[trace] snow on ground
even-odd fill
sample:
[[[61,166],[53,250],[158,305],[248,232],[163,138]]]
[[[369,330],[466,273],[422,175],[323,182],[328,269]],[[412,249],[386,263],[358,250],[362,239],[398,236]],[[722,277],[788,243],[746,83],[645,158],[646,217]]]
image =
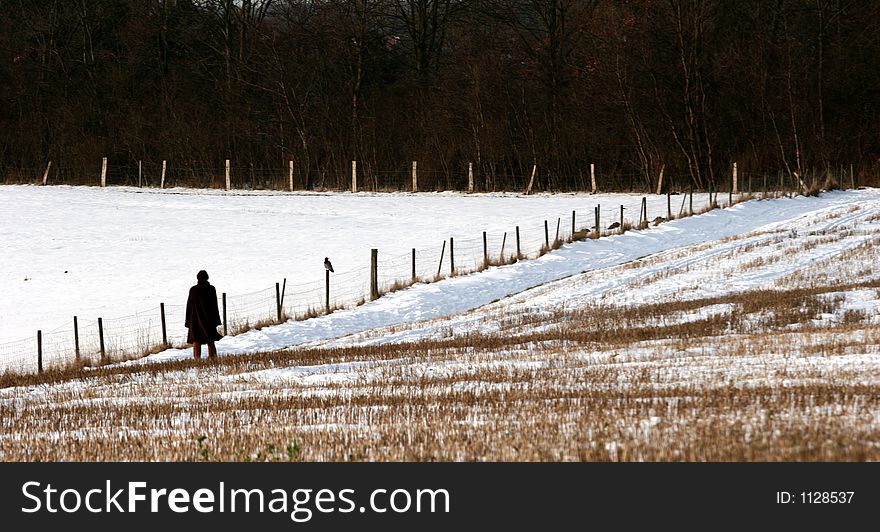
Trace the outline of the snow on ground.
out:
[[[404,260],[379,265],[383,272],[395,266],[405,278],[410,268],[408,249],[456,236],[456,265],[473,266],[482,256],[481,230],[490,233],[490,248],[499,247],[500,234],[508,230],[507,250],[512,250],[513,226],[520,224],[524,251],[533,253],[543,242],[544,220],[562,217],[560,235],[569,233],[571,210],[577,210],[578,229],[591,224],[593,204],[602,204],[604,227],[624,203],[627,217],[639,211],[640,195],[582,195],[344,194],[222,193],[191,190],[12,186],[0,188],[0,232],[5,250],[1,265],[5,297],[0,302],[0,343],[47,324],[65,324],[73,314],[86,317],[124,315],[164,300],[181,307],[195,271],[206,267],[218,289],[233,294],[250,291],[286,277],[299,283],[310,278],[322,294],[323,256],[331,256],[337,271],[334,286],[351,270],[362,295],[370,248],[377,247],[383,256],[403,251]],[[686,272],[726,254],[738,254],[747,246],[774,237],[774,231],[815,231],[861,220],[880,211],[880,190],[823,193],[821,197],[756,201],[615,236],[569,244],[541,258],[428,284],[421,283],[360,306],[304,321],[293,321],[225,338],[217,344],[221,354],[275,350],[333,339],[372,329],[444,317],[474,309],[528,289],[589,271],[557,289],[552,285],[512,299],[536,307],[595,300],[613,294],[618,302],[659,300],[674,296],[693,280]],[[851,237],[834,249],[821,246],[773,270],[732,277],[743,259],[709,271],[717,282],[699,286],[691,296],[763,285],[816,261],[870,237]],[[608,274],[610,268],[657,253],[670,253],[670,259],[633,272]],[[652,285],[650,291],[620,291],[621,287],[648,276],[684,272]],[[666,197],[648,197],[648,218],[666,214]],[[173,349],[149,357],[149,361],[189,357],[187,349]],[[168,317],[174,340],[184,333],[179,315]],[[435,244],[431,260],[417,259],[432,274],[441,249]],[[747,242],[721,240],[757,230],[761,233]],[[464,315],[461,320],[485,321],[485,317]],[[677,213],[683,197],[673,197]],[[274,307],[274,294],[269,294],[269,308]],[[296,301],[296,289],[285,296]],[[23,343],[32,352],[33,339]],[[707,198],[695,197],[695,207]]]
[[[72,317],[77,316],[84,351],[96,350],[97,318],[102,316],[105,334],[139,338],[146,346],[160,342],[159,303],[165,303],[171,343],[182,343],[185,336],[182,314],[188,288],[194,283],[197,270],[206,269],[218,291],[229,294],[230,320],[255,322],[275,316],[275,283],[286,279],[285,308],[289,314],[324,305],[324,256],[330,257],[335,268],[331,296],[336,303],[350,304],[368,293],[370,248],[379,249],[379,276],[384,283],[411,276],[411,248],[417,248],[417,275],[427,277],[436,274],[444,240],[454,236],[456,267],[473,268],[482,258],[482,231],[487,231],[490,254],[497,257],[506,231],[505,254],[515,250],[514,227],[520,226],[523,253],[535,253],[544,241],[544,220],[549,220],[550,239],[555,238],[557,218],[561,237],[569,234],[573,209],[579,229],[594,223],[593,207],[601,204],[603,228],[619,219],[619,206],[624,204],[626,221],[638,220],[641,196],[630,194],[538,194],[527,196],[517,194],[403,193],[285,193],[202,190],[75,187],[0,186],[0,293],[0,360],[11,357],[34,358],[36,330],[43,330],[44,351],[54,346],[69,353],[73,350]],[[667,214],[666,197],[648,197],[648,218]],[[694,208],[706,206],[707,195],[694,195]],[[673,196],[673,211],[679,213],[685,196]],[[448,271],[448,250],[444,251],[443,272]],[[107,341],[109,350],[123,340]]]
[[[682,296],[681,291],[696,285],[687,297],[703,297],[768,286],[772,282],[872,239],[870,235],[857,235],[795,255],[792,260],[776,263],[764,270],[735,274],[747,260],[745,250],[784,231],[820,231],[857,223],[868,224],[867,219],[880,215],[880,191],[872,190],[828,193],[819,198],[797,198],[747,202],[699,216],[676,220],[642,231],[630,231],[623,235],[571,243],[539,259],[493,268],[478,274],[458,277],[431,284],[418,284],[359,307],[304,321],[293,321],[223,339],[218,345],[220,355],[274,350],[305,344],[315,344],[368,330],[461,314],[441,324],[431,321],[397,334],[383,330],[373,335],[376,342],[403,341],[442,335],[448,330],[491,329],[494,319],[519,307],[546,309],[565,304],[575,306],[611,298],[619,304],[638,302],[644,303]],[[653,254],[660,254],[653,266],[621,270],[612,268]],[[188,349],[173,349],[150,357],[150,361],[190,357]],[[640,289],[637,284],[671,272],[685,273]],[[515,294],[519,294],[474,313],[464,313]],[[726,238],[751,232],[757,233],[744,241]],[[357,336],[340,341],[345,344],[363,341]],[[728,257],[723,265],[713,261],[713,257]],[[755,247],[757,254],[767,251]]]
[[[5,409],[0,457],[7,459],[129,459],[166,460],[200,459],[195,443],[207,436],[213,459],[259,459],[261,449],[298,441],[307,460],[532,460],[595,459],[670,460],[863,460],[877,457],[877,388],[880,384],[880,290],[873,267],[880,258],[880,190],[825,193],[822,197],[756,201],[611,237],[573,243],[540,258],[402,290],[356,308],[313,319],[267,327],[220,341],[221,355],[303,346],[354,347],[343,351],[319,350],[253,358],[229,357],[221,364],[186,364],[160,372],[118,370],[101,375],[0,389],[0,409]],[[125,365],[189,358],[189,350],[169,350]],[[416,340],[447,338],[453,341],[409,345]],[[794,311],[793,320],[774,319]],[[767,298],[761,289],[779,289]]]

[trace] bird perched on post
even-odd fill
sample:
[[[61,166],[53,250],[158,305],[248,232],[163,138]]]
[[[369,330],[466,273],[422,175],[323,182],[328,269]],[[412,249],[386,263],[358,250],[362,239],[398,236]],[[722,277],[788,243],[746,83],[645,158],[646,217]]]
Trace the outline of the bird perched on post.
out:
[[[330,261],[329,262],[329,258],[325,257],[324,262],[324,266],[326,270],[330,272],[334,272],[334,270]]]

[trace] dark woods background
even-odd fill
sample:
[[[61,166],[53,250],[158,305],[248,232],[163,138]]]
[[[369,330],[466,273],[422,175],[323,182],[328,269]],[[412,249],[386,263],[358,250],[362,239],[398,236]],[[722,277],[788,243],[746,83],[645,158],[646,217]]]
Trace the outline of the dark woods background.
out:
[[[675,187],[726,188],[732,161],[737,161],[741,180],[766,174],[849,181],[850,164],[860,184],[872,182],[880,165],[880,2],[844,0],[272,0],[0,0],[0,169],[8,181],[41,179],[47,161],[54,161],[49,182],[96,182],[104,155],[109,159],[110,183],[136,182],[139,159],[147,182],[156,186],[162,160],[168,160],[170,185],[220,186],[225,158],[231,159],[237,186],[280,187],[287,183],[288,161],[293,159],[296,188],[348,188],[352,160],[356,160],[363,189],[408,189],[412,160],[417,160],[422,189],[465,189],[468,161],[473,163],[477,190],[524,189],[533,164],[538,165],[537,190],[589,189],[589,163],[596,163],[602,189],[649,190],[662,170]]]

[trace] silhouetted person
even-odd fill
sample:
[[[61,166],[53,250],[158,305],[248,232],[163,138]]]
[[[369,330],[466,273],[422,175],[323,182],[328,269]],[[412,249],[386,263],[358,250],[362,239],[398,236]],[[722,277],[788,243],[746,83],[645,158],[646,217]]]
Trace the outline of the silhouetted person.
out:
[[[208,274],[204,269],[197,273],[197,284],[190,289],[186,308],[186,315],[185,326],[189,328],[187,341],[193,344],[194,358],[199,359],[201,352],[201,344],[207,343],[209,357],[216,357],[215,341],[219,340],[222,336],[218,333],[216,328],[222,323],[219,314],[216,291],[214,287],[208,283]]]

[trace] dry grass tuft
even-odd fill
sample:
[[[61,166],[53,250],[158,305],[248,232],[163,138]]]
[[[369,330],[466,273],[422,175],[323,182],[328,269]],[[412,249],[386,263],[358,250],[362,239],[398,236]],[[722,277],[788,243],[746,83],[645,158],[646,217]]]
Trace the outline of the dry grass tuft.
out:
[[[582,229],[576,231],[571,237],[571,241],[580,241],[585,240],[592,237],[593,230]]]
[[[396,280],[380,289],[380,295],[384,295],[408,288],[413,285],[420,281],[416,278],[417,279]]]
[[[829,173],[826,176],[824,183],[822,187],[825,191],[839,190],[841,187],[839,182],[834,176]]]

